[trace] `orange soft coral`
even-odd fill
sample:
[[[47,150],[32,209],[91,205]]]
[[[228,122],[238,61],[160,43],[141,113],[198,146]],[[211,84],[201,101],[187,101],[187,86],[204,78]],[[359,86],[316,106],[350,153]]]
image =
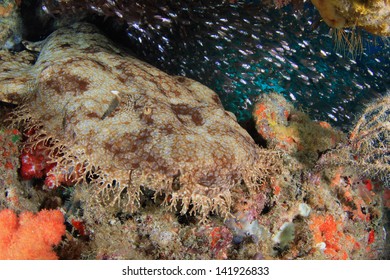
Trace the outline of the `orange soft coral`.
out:
[[[29,212],[22,213],[19,217],[10,209],[7,209],[0,211],[0,259],[57,259],[57,255],[52,250],[52,246],[56,245],[61,241],[61,237],[65,232],[64,218],[62,213],[57,210],[43,210],[36,214]]]

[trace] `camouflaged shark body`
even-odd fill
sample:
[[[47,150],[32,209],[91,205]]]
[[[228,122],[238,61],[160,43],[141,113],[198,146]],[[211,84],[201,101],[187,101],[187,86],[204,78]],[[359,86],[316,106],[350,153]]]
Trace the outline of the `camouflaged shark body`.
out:
[[[13,122],[34,133],[26,141],[25,146],[30,148],[44,142],[52,161],[58,164],[50,173],[54,174],[66,172],[69,177],[77,177],[77,181],[87,181],[96,186],[96,192],[104,202],[117,202],[133,211],[137,209],[142,187],[153,190],[157,194],[165,194],[167,205],[174,206],[182,205],[181,212],[185,213],[191,205],[194,212],[200,212],[206,215],[211,211],[227,215],[230,205],[230,190],[237,184],[245,183],[250,190],[256,188],[273,167],[275,156],[259,148],[247,132],[239,126],[233,114],[224,110],[216,93],[196,81],[183,77],[173,77],[135,58],[118,48],[92,25],[80,23],[70,27],[59,29],[47,38],[35,63],[31,64],[31,58],[15,67],[11,62],[2,61],[3,69],[8,65],[8,70],[0,73],[0,90],[3,101],[19,103],[14,115]]]

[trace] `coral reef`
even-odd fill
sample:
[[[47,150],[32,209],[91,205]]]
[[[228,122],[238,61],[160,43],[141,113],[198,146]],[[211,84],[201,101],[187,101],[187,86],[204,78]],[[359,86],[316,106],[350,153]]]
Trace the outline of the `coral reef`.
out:
[[[263,95],[257,102],[253,113],[258,131],[267,142],[267,149],[260,148],[244,129],[240,127],[232,114],[224,110],[216,94],[206,87],[188,78],[171,76],[131,56],[99,33],[96,28],[88,24],[77,24],[57,30],[43,42],[38,58],[26,51],[15,54],[1,51],[0,100],[19,105],[16,109],[8,107],[12,112],[9,118],[11,125],[21,130],[0,128],[0,246],[5,258],[118,259],[374,259],[386,257],[388,241],[384,231],[385,209],[389,207],[389,193],[385,186],[386,168],[374,173],[376,163],[388,168],[388,96],[369,105],[346,142],[343,134],[324,122],[314,122],[278,94]],[[5,105],[0,102],[1,114]]]
[[[390,108],[390,95],[389,93],[382,98],[378,98],[376,101],[369,104],[357,122],[353,131],[351,132],[350,137],[351,147],[353,151],[353,156],[357,164],[362,168],[364,173],[371,176],[379,175],[382,181],[387,182],[388,186],[390,186]]]
[[[26,148],[22,150],[20,157],[20,173],[21,177],[25,180],[45,178],[44,184],[46,188],[50,189],[54,189],[61,184],[65,186],[69,186],[74,184],[77,182],[74,178],[67,176],[67,172],[63,172],[55,174],[51,172],[57,165],[57,163],[51,161],[50,156],[50,150],[42,143],[38,143],[34,148],[30,149]],[[26,133],[27,138],[34,135],[35,131],[31,130]],[[76,177],[81,177],[80,170],[75,170]]]
[[[342,169],[334,169],[333,171],[329,170],[323,174],[323,179],[320,184],[321,188],[326,181],[330,179],[330,195],[342,204],[333,214],[330,213],[318,215],[318,212],[310,215],[310,221],[309,226],[312,232],[314,245],[325,257],[331,259],[370,258],[378,254],[382,249],[382,245],[377,245],[385,242],[385,237],[382,230],[376,222],[382,218],[382,204],[380,195],[384,188],[379,183],[373,190],[370,180],[364,179],[355,173]],[[325,202],[329,206],[333,202]],[[326,176],[334,176],[332,179]],[[319,199],[313,197],[310,199]],[[339,215],[335,215],[338,211]]]
[[[124,53],[98,32],[96,28],[88,24],[76,24],[71,27],[58,30],[46,39],[37,62],[21,72],[26,74],[21,85],[20,70],[12,81],[14,72],[10,71],[0,75],[0,92],[5,92],[5,100],[16,100],[21,94],[25,97],[11,119],[15,125],[21,125],[27,138],[23,145],[26,162],[22,162],[22,171],[28,170],[35,157],[47,156],[40,170],[46,169],[46,175],[53,183],[51,187],[59,186],[63,178],[73,183],[90,180],[96,185],[96,193],[105,203],[117,203],[134,210],[138,207],[142,186],[167,195],[165,203],[173,207],[181,207],[183,215],[190,207],[193,213],[199,212],[206,217],[210,211],[228,216],[230,204],[230,189],[243,181],[250,190],[256,189],[271,172],[277,172],[278,153],[260,149],[246,131],[240,127],[233,115],[222,108],[218,96],[208,88],[192,80],[182,77],[172,77]],[[31,83],[35,85],[32,91],[29,87]]]
[[[298,157],[302,163],[312,166],[317,160],[321,153],[334,147],[341,142],[346,140],[344,134],[332,128],[330,124],[322,121],[318,122],[313,122],[308,115],[295,109],[283,96],[275,93],[261,95],[254,106],[253,115],[257,131],[267,142],[267,147],[274,149],[280,149],[285,151],[294,156]]]
[[[26,260],[29,259],[57,259],[56,253],[52,251],[52,246],[59,244],[62,236],[65,232],[65,228],[63,214],[57,210],[47,211],[49,210],[43,210],[35,214],[28,212],[24,212],[18,216],[13,211],[8,209],[5,209],[0,212],[0,259]]]
[[[22,33],[20,12],[19,7],[21,3],[21,0],[4,0],[6,1],[1,1],[0,6],[0,49],[12,49],[16,44],[20,43],[22,38],[21,33]]]
[[[325,22],[331,27],[337,28],[356,27],[360,27],[371,33],[381,36],[390,36],[390,24],[389,20],[390,14],[390,5],[387,0],[373,0],[369,1],[355,0],[330,0],[326,1],[318,0],[312,0],[312,3],[316,6]]]
[[[0,206],[4,207],[18,207],[20,202],[17,194],[19,188],[16,186],[20,185],[18,178],[17,170],[19,166],[19,161],[18,157],[19,151],[17,143],[19,142],[20,138],[20,132],[16,130],[8,130],[0,129],[0,156],[0,191],[1,189],[0,195],[1,197],[0,202]]]
[[[67,212],[68,219],[82,221],[84,227],[83,231],[89,238],[86,249],[82,252],[82,258],[103,259],[372,259],[381,258],[384,244],[384,233],[382,229],[382,212],[381,185],[366,179],[360,179],[358,174],[347,170],[336,168],[314,173],[301,169],[294,158],[289,158],[286,162],[286,170],[254,194],[250,194],[243,185],[232,190],[232,217],[224,220],[217,216],[212,216],[202,224],[194,217],[170,211],[165,211],[159,206],[162,196],[152,201],[153,193],[144,192],[150,196],[143,199],[141,208],[135,213],[129,213],[117,206],[107,207],[92,198],[90,186],[82,185],[74,188],[69,205],[74,205]],[[83,240],[82,234],[75,238]]]
[[[7,208],[16,211],[31,211],[35,212],[38,211],[38,207],[40,200],[40,194],[29,188],[25,188],[21,182],[18,172],[20,165],[19,157],[20,153],[19,147],[21,139],[21,133],[15,129],[5,129],[0,124],[0,209]]]
[[[330,165],[337,166],[349,166],[349,168],[355,168],[356,171],[367,176],[380,179],[388,189],[390,182],[390,152],[389,148],[390,138],[390,95],[388,94],[367,105],[365,110],[361,115],[352,131],[350,133],[348,144],[340,145],[337,148],[323,156],[318,163],[318,167],[323,168]]]

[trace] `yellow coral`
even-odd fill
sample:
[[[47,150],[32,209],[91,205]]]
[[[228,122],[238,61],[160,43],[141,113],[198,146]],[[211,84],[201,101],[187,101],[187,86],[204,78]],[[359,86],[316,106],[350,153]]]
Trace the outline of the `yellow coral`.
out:
[[[329,26],[337,29],[351,27],[360,27],[373,34],[381,36],[390,36],[390,3],[386,0],[374,0],[370,1],[360,0],[312,0],[312,2],[317,9],[324,20]]]
[[[327,24],[331,27],[337,28],[341,28],[345,27],[346,21],[346,19],[337,13],[336,8],[335,2],[338,2],[335,0],[311,0],[314,5],[318,10],[321,16]]]

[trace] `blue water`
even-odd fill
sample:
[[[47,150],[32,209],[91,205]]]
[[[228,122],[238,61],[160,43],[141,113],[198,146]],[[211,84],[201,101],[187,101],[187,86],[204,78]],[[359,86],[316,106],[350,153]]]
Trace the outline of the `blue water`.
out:
[[[390,89],[390,44],[363,31],[359,31],[363,40],[364,51],[356,54],[349,53],[348,48],[337,48],[335,41],[325,23],[318,23],[320,17],[311,4],[306,4],[303,10],[296,12],[290,6],[280,10],[266,10],[253,3],[253,5],[232,5],[227,8],[194,9],[190,12],[192,20],[184,27],[144,26],[138,24],[129,27],[128,34],[132,46],[143,59],[172,74],[180,74],[202,82],[218,93],[226,109],[233,112],[241,122],[251,118],[251,110],[258,95],[275,91],[282,94],[300,108],[309,113],[313,119],[328,121],[333,125],[346,129],[353,123],[353,119],[369,101],[383,94]],[[175,15],[186,12],[178,11]]]

